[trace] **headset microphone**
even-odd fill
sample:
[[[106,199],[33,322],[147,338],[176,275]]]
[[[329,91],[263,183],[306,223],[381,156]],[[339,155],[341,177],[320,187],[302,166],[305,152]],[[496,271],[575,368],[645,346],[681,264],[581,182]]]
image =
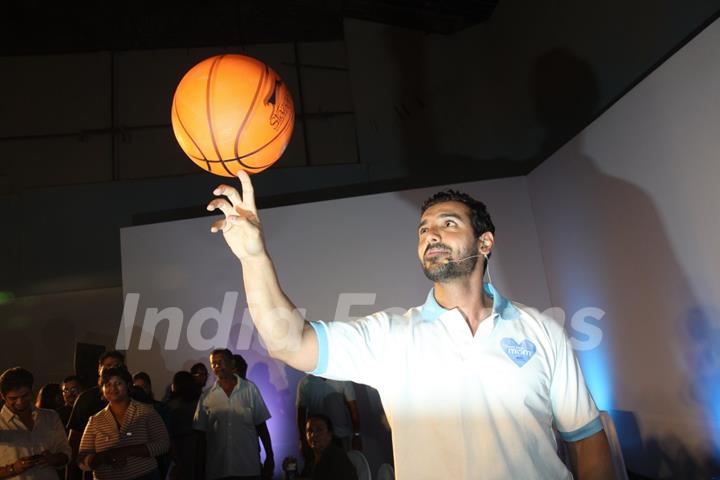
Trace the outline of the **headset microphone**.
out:
[[[481,256],[487,258],[487,254],[477,254],[479,255],[474,255],[466,257],[457,260],[447,259],[449,258],[444,259],[445,263],[458,263],[472,258],[481,257]]]
[[[452,263],[457,263],[462,262],[469,259],[483,256],[487,262],[489,260],[487,254],[477,254],[479,255],[474,255],[462,258],[457,260],[453,260],[445,258],[444,261],[445,264]],[[488,277],[488,282],[492,284],[492,276],[491,278],[489,263],[487,263],[486,273]],[[484,242],[483,246],[486,246]]]
[[[481,257],[481,256],[488,260],[488,255],[486,254],[476,254],[478,255],[473,255],[456,260],[448,259],[449,258],[444,259],[445,263],[457,263],[473,258]],[[490,246],[490,242],[487,239],[483,238],[482,240],[481,247],[484,248]]]

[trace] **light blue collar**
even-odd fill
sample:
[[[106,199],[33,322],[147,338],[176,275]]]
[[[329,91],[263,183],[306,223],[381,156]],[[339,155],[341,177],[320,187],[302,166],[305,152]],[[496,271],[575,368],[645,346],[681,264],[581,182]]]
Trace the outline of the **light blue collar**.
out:
[[[515,320],[520,318],[520,314],[516,307],[514,307],[510,301],[505,298],[489,283],[484,283],[485,292],[493,299],[493,314],[497,314],[500,319],[507,320]],[[438,304],[434,296],[434,288],[429,291],[426,301],[421,308],[421,315],[427,320],[435,320],[448,310]]]

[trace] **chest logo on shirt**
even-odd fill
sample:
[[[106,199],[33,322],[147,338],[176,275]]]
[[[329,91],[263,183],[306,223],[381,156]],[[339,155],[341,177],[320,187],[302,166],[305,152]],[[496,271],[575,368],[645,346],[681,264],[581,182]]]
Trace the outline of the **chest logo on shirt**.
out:
[[[500,345],[510,359],[519,367],[523,367],[536,352],[536,347],[534,343],[529,340],[523,340],[519,345],[514,339],[505,337],[501,340]]]

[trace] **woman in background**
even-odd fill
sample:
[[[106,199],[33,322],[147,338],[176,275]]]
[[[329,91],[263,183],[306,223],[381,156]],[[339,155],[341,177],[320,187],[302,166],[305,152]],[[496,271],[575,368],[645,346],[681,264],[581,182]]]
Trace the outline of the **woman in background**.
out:
[[[133,479],[152,480],[160,480],[156,457],[168,451],[169,447],[169,439],[167,431],[160,417],[153,407],[131,399],[129,393],[133,379],[124,367],[103,369],[101,377],[100,388],[108,404],[105,408],[90,418],[82,437],[78,457],[79,466],[85,470],[92,470],[95,480],[129,480]]]
[[[50,383],[43,386],[38,392],[35,403],[35,408],[42,408],[56,410],[63,406],[64,402],[60,385],[55,383]]]

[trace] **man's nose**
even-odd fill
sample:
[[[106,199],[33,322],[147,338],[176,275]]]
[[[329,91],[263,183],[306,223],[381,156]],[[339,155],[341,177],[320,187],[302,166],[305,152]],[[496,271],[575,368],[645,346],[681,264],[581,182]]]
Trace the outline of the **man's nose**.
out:
[[[434,228],[432,228],[428,230],[427,234],[428,242],[431,243],[436,243],[440,241],[440,235],[438,230]]]

